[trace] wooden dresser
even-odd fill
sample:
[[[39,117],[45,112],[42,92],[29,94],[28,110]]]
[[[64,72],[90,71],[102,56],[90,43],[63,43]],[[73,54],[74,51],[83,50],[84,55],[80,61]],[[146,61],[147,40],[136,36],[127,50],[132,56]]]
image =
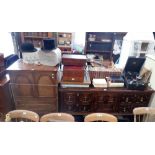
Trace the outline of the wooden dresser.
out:
[[[8,76],[4,76],[1,80],[0,78],[0,116],[4,116],[6,113],[14,108],[12,102],[10,90],[9,86],[10,78],[9,80]]]
[[[10,67],[7,70],[10,76],[10,84],[16,109],[32,110],[32,111],[36,112],[40,115],[46,114],[52,112],[57,112],[58,108],[57,100],[58,100],[57,94],[58,90],[58,84],[57,75],[58,67],[53,67],[41,65],[29,64],[24,63],[22,60],[19,60],[16,62]]]
[[[111,88],[107,89],[101,88],[59,88],[59,103],[60,109],[58,109],[62,112],[66,112],[70,113],[74,115],[85,115],[89,113],[96,112],[101,112],[110,113],[116,115],[132,115],[132,111],[135,107],[139,107],[148,106],[151,97],[154,91],[154,90],[150,89],[144,90],[146,91],[132,90],[128,90],[125,88]]]

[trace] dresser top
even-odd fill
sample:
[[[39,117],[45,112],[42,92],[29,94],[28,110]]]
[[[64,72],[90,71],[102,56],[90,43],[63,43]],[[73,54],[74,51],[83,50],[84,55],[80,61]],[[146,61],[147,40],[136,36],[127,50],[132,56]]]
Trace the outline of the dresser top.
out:
[[[22,59],[17,60],[15,63],[13,63],[8,69],[7,67],[7,71],[20,71],[18,70],[27,71],[33,70],[36,71],[34,70],[39,71],[57,71],[58,70],[58,66],[55,67],[42,65],[32,64],[30,64],[24,63]]]

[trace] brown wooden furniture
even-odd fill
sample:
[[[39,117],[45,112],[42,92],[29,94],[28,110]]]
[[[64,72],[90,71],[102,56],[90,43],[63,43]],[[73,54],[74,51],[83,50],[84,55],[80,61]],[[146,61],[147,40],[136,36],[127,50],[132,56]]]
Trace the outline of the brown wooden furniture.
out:
[[[41,122],[74,122],[75,121],[74,117],[70,114],[64,113],[51,113],[49,114],[43,115],[40,119]]]
[[[27,122],[38,122],[39,120],[39,115],[36,113],[32,111],[24,110],[14,110],[9,112],[6,114],[6,118],[5,121],[8,122],[22,122],[20,121]]]
[[[153,121],[154,123],[155,119],[155,108],[151,107],[138,107],[133,109],[134,118],[134,122],[143,122],[141,121],[149,122]]]
[[[86,116],[85,117],[84,121],[87,122],[117,122],[117,117],[116,117],[113,115],[105,113],[91,113],[93,114],[89,114]]]
[[[2,53],[0,53],[0,78],[1,80],[4,76],[6,72],[5,71],[4,57],[4,54]]]
[[[14,100],[16,109],[21,109],[30,110],[36,112],[41,115],[46,114],[52,112],[57,112],[58,108],[57,107],[57,91],[58,93],[57,87],[58,89],[57,73],[58,67],[53,67],[41,65],[29,64],[23,63],[23,61],[22,60],[18,60],[18,61],[8,68],[7,70],[10,76],[10,85]]]
[[[45,38],[50,38],[54,37],[54,34],[51,32],[21,32],[21,39],[22,43],[25,42],[33,43],[35,47],[42,47],[42,40]]]
[[[65,112],[69,113],[73,115],[85,115],[90,113],[99,112],[108,113],[116,115],[132,115],[133,109],[136,107],[141,107],[148,106],[151,96],[155,90],[149,89],[143,91],[133,90],[129,90],[125,88],[111,88],[107,89],[101,88],[59,88],[59,107],[61,112]]]
[[[4,76],[0,81],[0,114],[1,118],[0,118],[1,120],[0,121],[3,121],[4,119],[5,114],[9,111],[13,109],[14,107],[12,103],[12,97],[10,91],[9,84],[10,80],[8,76]]]
[[[63,66],[63,74],[62,81],[65,82],[83,82],[84,81],[85,67],[81,67],[71,66]]]
[[[72,54],[63,54],[62,57],[62,64],[65,66],[77,66],[82,67],[86,65],[87,58],[86,55]]]
[[[72,33],[66,32],[57,32],[57,41],[58,49],[59,47],[63,54],[64,53],[71,53],[72,49]]]
[[[106,59],[112,59],[113,47],[115,40],[122,40],[126,33],[124,32],[87,32],[86,34],[85,51],[86,54],[92,53],[93,54],[99,54],[103,55],[103,58]]]

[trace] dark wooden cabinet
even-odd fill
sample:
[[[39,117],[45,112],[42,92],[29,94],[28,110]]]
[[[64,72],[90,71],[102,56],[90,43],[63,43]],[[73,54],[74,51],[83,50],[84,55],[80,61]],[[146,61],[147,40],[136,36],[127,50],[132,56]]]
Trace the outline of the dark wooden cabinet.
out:
[[[22,43],[27,42],[34,44],[35,47],[42,47],[43,45],[42,46],[43,42],[43,39],[48,38],[54,37],[55,36],[54,33],[50,32],[22,32],[20,33],[21,37],[21,41]]]
[[[58,90],[57,71],[58,67],[53,67],[40,65],[28,64],[23,63],[22,60],[20,60],[16,62],[10,67],[7,70],[10,76],[10,85],[14,100],[16,109],[18,109],[31,110],[36,112],[41,115],[46,114],[52,112],[57,112],[58,110],[57,100],[58,98]]]
[[[126,32],[86,32],[85,50],[85,53],[88,54],[92,54],[103,55],[103,58],[106,59],[112,59],[113,47],[116,39],[117,40],[123,40],[124,35],[125,37]]]
[[[152,95],[154,91],[150,89],[144,91],[132,90],[128,90],[124,88],[120,89],[120,88],[111,89],[91,88],[59,88],[59,103],[60,109],[58,109],[62,112],[68,112],[74,115],[84,115],[93,112],[100,112],[111,113],[117,115],[130,115],[132,114],[132,110],[136,107],[148,106],[151,96]]]

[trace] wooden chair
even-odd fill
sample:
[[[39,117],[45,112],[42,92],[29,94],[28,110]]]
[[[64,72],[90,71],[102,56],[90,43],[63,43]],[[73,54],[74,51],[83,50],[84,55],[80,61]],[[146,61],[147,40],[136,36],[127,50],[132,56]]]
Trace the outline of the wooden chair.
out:
[[[84,122],[117,122],[118,121],[116,117],[113,115],[105,113],[91,113],[93,114],[89,114],[85,117]]]
[[[133,109],[134,118],[134,122],[155,122],[155,108],[151,107],[138,107]]]
[[[40,122],[74,122],[75,121],[74,117],[70,114],[64,113],[50,113],[45,115],[44,115],[40,118]]]
[[[8,122],[39,122],[39,115],[36,113],[31,111],[25,110],[15,110],[8,112],[6,115],[5,121]]]

